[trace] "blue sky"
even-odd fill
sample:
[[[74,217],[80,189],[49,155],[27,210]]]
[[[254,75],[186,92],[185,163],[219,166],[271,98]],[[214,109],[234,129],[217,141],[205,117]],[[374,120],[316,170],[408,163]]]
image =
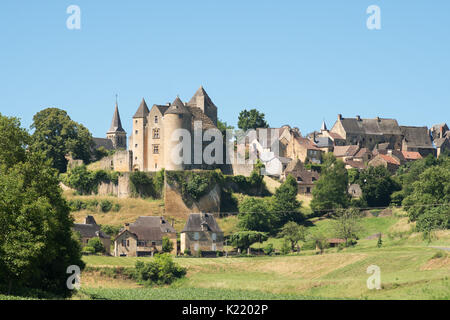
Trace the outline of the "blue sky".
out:
[[[29,127],[34,114],[45,107],[57,107],[67,110],[71,118],[86,125],[95,136],[103,137],[110,124],[117,92],[122,121],[126,130],[130,133],[131,119],[143,96],[149,105],[173,101],[178,93],[183,100],[188,100],[202,84],[219,109],[219,118],[236,125],[238,113],[244,108],[257,108],[265,113],[270,125],[276,127],[286,124],[299,127],[303,134],[319,128],[324,118],[331,128],[339,112],[345,117],[395,117],[403,125],[429,125],[450,121],[450,0],[389,1],[365,0],[268,1],[264,0],[128,1],[73,0],[35,1],[2,1],[0,12],[0,113],[21,118],[24,126]],[[66,29],[67,7],[73,3],[81,8],[81,30]],[[366,29],[367,7],[374,4],[381,8],[381,30]]]

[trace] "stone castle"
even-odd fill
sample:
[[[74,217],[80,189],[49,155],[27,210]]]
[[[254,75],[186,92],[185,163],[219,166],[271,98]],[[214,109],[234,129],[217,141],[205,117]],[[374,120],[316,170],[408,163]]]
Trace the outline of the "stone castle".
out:
[[[211,169],[215,167],[202,164],[192,164],[195,162],[190,160],[190,164],[176,163],[172,160],[172,150],[181,142],[172,140],[172,133],[178,129],[186,129],[190,134],[190,138],[194,139],[194,123],[201,122],[202,130],[217,129],[217,108],[201,85],[189,102],[183,102],[178,96],[173,102],[162,105],[155,104],[149,109],[145,100],[143,99],[132,119],[132,131],[128,141],[128,151],[126,143],[127,135],[122,126],[117,103],[115,109],[110,129],[107,133],[107,138],[94,138],[97,147],[102,146],[109,150],[116,150],[113,155],[102,159],[102,167],[122,172],[135,171],[158,171],[163,168],[168,170],[203,169]],[[191,156],[193,161],[194,149],[194,144],[191,140]]]

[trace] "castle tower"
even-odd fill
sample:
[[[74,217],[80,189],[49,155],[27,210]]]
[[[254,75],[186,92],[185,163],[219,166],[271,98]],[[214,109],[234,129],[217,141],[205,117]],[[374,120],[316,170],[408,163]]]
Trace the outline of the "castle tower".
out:
[[[145,101],[143,97],[140,105],[138,109],[133,117],[132,134],[130,141],[130,146],[129,148],[132,152],[132,171],[145,171],[146,167],[145,168],[146,160],[145,162],[146,147],[146,133],[147,115],[149,114],[149,110]]]
[[[186,164],[176,162],[176,156],[173,155],[174,150],[179,146],[180,140],[173,141],[176,137],[172,139],[172,135],[179,129],[185,129],[190,133],[191,131],[191,123],[192,115],[188,109],[178,96],[164,114],[164,154],[165,170],[182,170],[186,168]],[[182,152],[189,152],[190,155],[189,164],[192,163],[192,140],[191,134],[190,134],[182,139],[190,139],[182,142],[185,147]],[[179,156],[188,156],[180,152]]]
[[[109,130],[107,133],[107,138],[111,140],[113,145],[114,149],[126,149],[126,133],[122,126],[119,113],[117,101],[116,102],[115,109],[111,125]]]
[[[217,108],[212,101],[204,89],[202,85],[200,87],[196,92],[189,102],[188,105],[197,107],[201,109],[213,122],[217,127]]]

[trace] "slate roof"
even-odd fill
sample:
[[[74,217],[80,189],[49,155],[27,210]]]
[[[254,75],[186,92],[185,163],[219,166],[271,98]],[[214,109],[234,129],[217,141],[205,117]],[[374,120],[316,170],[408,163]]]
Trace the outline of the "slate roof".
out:
[[[372,152],[367,148],[361,148],[355,155],[354,157],[357,158],[363,158],[365,154],[372,154]]]
[[[360,169],[364,169],[368,167],[364,164],[365,163],[361,161],[349,160],[347,159],[345,162],[345,164],[353,168]]]
[[[184,104],[178,96],[177,97],[170,106],[165,113],[166,114],[190,114],[190,112],[189,110]]]
[[[332,140],[328,137],[316,137],[315,139],[315,143],[318,148],[324,148],[333,146],[333,144]]]
[[[400,135],[401,131],[396,119],[392,119],[380,118],[370,119],[344,118],[340,120],[343,127],[347,134],[353,134],[382,135],[388,134],[395,135]]]
[[[149,110],[146,103],[144,98],[143,98],[140,105],[138,109],[133,117],[134,118],[144,118],[148,115],[149,111]]]
[[[330,132],[328,133],[333,140],[345,140],[344,138],[337,133],[333,132]]]
[[[155,103],[154,107],[155,107],[159,110],[162,115],[164,115],[167,110],[168,110],[169,106],[167,105],[156,105]]]
[[[87,216],[85,220],[86,223],[75,223],[73,227],[73,230],[80,233],[82,238],[92,238],[96,237],[105,238],[110,238],[105,233],[100,230],[100,226],[96,224],[95,219],[91,216]]]
[[[447,141],[449,141],[450,143],[450,139],[448,138],[438,138],[434,140],[434,143],[437,148],[443,147],[441,146]]]
[[[295,159],[290,162],[289,163],[286,168],[285,171],[286,174],[290,173],[290,172],[302,170],[304,169],[303,163],[298,159]]]
[[[209,213],[193,213],[190,214],[186,223],[182,231],[180,232],[202,232],[202,223],[206,230],[217,233],[223,233],[216,221],[213,215]]]
[[[188,109],[192,115],[192,129],[194,126],[194,122],[197,121],[201,121],[202,123],[202,128],[205,130],[210,129],[217,128],[214,124],[212,120],[199,108],[198,107],[188,106]]]
[[[196,105],[197,101],[197,98],[201,98],[204,99],[204,104],[207,105],[212,106],[217,108],[208,95],[204,89],[203,86],[199,86],[201,87],[196,91],[194,95],[188,103],[188,105],[194,106],[198,106]]]
[[[327,129],[327,127],[325,121],[323,121],[321,127],[321,131],[326,131]]]
[[[117,103],[116,102],[115,109],[111,125],[109,130],[108,133],[117,132],[125,132],[125,131],[122,126],[119,112]]]
[[[427,127],[419,127],[405,126],[401,126],[401,130],[404,137],[405,142],[407,143],[408,147],[425,148],[433,148],[430,135]]]
[[[113,150],[114,148],[113,144],[111,140],[106,138],[95,138],[94,136],[93,140],[94,144],[94,148],[97,149],[101,147],[103,147],[107,150]]]
[[[139,240],[161,240],[165,233],[176,233],[175,229],[172,226],[164,217],[158,216],[140,216],[135,222],[129,225],[128,231],[136,235]],[[123,229],[121,233],[125,231]]]
[[[312,171],[303,170],[296,172],[295,176],[297,180],[297,183],[301,185],[304,184],[312,184],[319,179],[319,175],[316,171]],[[302,181],[298,181],[298,176],[301,180]]]
[[[334,149],[333,154],[337,157],[351,157],[358,153],[359,147],[358,145],[348,145],[346,146],[335,146]]]
[[[307,148],[306,149],[310,150],[314,150],[321,151],[313,142],[306,138],[300,137],[295,137],[296,141],[301,145],[302,145]]]

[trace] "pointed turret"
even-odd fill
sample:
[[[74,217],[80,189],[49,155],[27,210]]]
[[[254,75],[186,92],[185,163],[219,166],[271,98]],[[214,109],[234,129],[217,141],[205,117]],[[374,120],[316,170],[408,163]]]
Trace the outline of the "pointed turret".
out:
[[[188,109],[181,100],[178,96],[177,97],[170,106],[165,113],[166,114],[183,114],[190,113]]]
[[[323,131],[327,131],[327,127],[325,121],[323,121],[322,125],[320,130]]]
[[[124,132],[124,130],[122,126],[117,102],[116,101],[115,109],[111,125],[109,130],[108,133],[120,132]]]
[[[215,125],[217,125],[217,108],[208,95],[204,89],[203,86],[199,86],[201,87],[196,91],[194,95],[188,103],[189,106],[192,106],[200,108],[203,112],[205,114],[210,118]]]
[[[144,118],[148,115],[149,111],[149,110],[146,103],[144,98],[143,98],[140,105],[138,109],[133,117],[134,118]]]
[[[114,149],[125,149],[126,147],[126,133],[122,126],[119,112],[118,107],[117,99],[116,97],[116,102],[115,109],[113,117],[109,131],[107,133],[107,138],[111,140],[113,145]]]

